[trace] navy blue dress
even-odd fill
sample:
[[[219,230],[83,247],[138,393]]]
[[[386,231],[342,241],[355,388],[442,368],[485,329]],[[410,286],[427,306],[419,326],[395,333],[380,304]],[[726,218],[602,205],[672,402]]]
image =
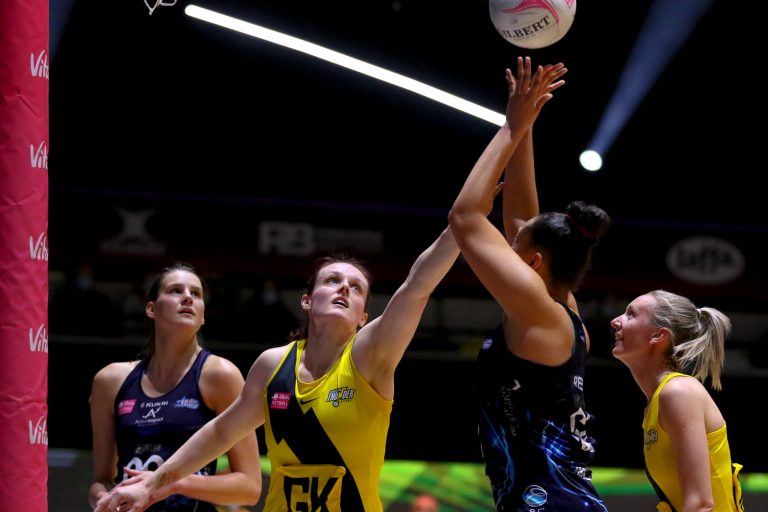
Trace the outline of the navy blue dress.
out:
[[[199,429],[216,415],[203,401],[198,384],[204,362],[210,354],[207,350],[201,350],[191,368],[176,387],[164,395],[157,397],[146,397],[141,387],[141,379],[149,360],[142,361],[133,369],[121,386],[115,401],[116,435],[118,460],[116,484],[124,479],[123,467],[141,470],[154,470],[167,459]],[[215,505],[179,495],[173,495],[147,509],[154,512],[216,512]],[[216,459],[196,473],[203,475],[216,474]]]
[[[595,441],[586,433],[594,418],[585,410],[583,389],[585,362],[587,351],[585,333],[579,317],[565,305],[573,324],[575,340],[571,358],[562,365],[553,367],[533,363],[515,356],[508,350],[501,325],[485,340],[477,359],[477,393],[479,409],[478,430],[487,475],[490,481],[497,510],[523,512],[579,511],[603,512],[607,509],[591,483],[591,471],[586,467],[594,457]]]

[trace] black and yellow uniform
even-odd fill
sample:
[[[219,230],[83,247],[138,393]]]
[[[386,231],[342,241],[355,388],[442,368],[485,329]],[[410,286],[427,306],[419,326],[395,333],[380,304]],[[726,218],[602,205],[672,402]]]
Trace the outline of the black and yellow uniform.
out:
[[[664,512],[682,510],[684,503],[683,495],[678,476],[678,468],[669,436],[658,421],[659,403],[660,392],[669,380],[675,377],[691,377],[681,373],[673,372],[664,377],[652,396],[643,424],[644,436],[644,456],[647,475],[660,500],[658,510]],[[714,509],[719,512],[743,512],[741,489],[738,476],[741,466],[737,464],[732,464],[725,423],[721,428],[707,434]]]
[[[268,383],[264,397],[266,409],[265,430],[268,457],[271,463],[271,477],[264,510],[268,512],[291,510],[321,510],[353,512],[379,512],[383,510],[378,491],[380,473],[384,460],[386,440],[393,401],[384,398],[372,388],[355,367],[351,357],[354,335],[347,344],[341,357],[325,375],[316,381],[308,383],[298,380],[299,362],[307,340],[293,342]]]

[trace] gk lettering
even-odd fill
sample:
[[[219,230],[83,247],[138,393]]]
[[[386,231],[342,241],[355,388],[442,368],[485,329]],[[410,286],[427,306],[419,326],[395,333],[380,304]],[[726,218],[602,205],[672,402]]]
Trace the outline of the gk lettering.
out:
[[[320,486],[319,477],[304,477],[300,478],[286,477],[284,481],[284,490],[286,501],[289,506],[289,510],[297,512],[312,512],[318,510],[322,512],[329,512],[327,501],[331,491],[339,478],[330,478],[327,482],[322,491],[318,492]],[[294,493],[296,499],[294,503]]]

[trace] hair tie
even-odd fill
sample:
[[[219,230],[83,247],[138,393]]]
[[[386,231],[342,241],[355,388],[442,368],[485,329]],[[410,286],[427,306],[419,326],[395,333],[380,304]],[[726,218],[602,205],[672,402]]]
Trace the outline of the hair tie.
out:
[[[575,221],[567,212],[565,215],[565,217],[568,223],[573,227],[584,237],[590,240],[594,240],[598,237],[595,233],[582,226]]]

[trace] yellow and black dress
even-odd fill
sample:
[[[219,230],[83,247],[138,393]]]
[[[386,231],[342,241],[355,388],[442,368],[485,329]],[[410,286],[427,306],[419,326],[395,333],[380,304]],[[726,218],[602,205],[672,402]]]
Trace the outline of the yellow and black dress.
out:
[[[664,512],[683,510],[684,499],[678,475],[678,470],[669,436],[658,421],[659,405],[659,398],[661,391],[668,381],[676,377],[691,377],[681,373],[673,372],[664,377],[652,396],[643,424],[644,436],[644,456],[647,475],[660,500],[658,510]],[[725,423],[721,428],[707,434],[714,508],[718,512],[743,512],[742,492],[738,476],[742,466],[738,464],[732,464]]]
[[[353,336],[346,346],[341,357],[325,375],[316,381],[307,383],[299,380],[299,361],[307,340],[296,341],[290,347],[269,382],[264,397],[266,409],[265,436],[268,457],[271,463],[271,477],[264,510],[268,512],[291,510],[314,510],[379,512],[383,510],[378,491],[380,473],[384,460],[386,441],[393,401],[384,398],[372,388],[359,372],[352,361]]]

